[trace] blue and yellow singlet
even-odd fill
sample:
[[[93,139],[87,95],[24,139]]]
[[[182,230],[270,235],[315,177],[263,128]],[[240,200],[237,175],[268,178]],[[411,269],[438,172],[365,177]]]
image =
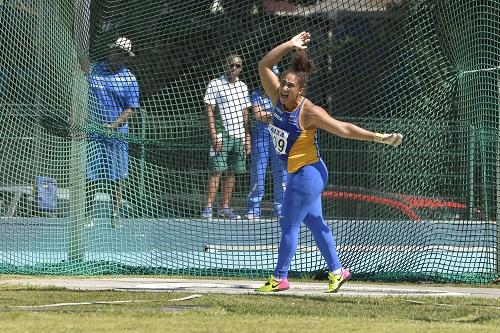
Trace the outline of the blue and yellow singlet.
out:
[[[297,171],[303,166],[313,164],[319,161],[320,157],[317,142],[317,129],[306,130],[301,128],[299,124],[299,116],[306,99],[303,97],[296,109],[290,112],[285,111],[281,101],[278,102],[273,111],[272,122],[269,126],[269,130],[273,141],[276,152],[282,161],[287,167],[288,173],[293,173]]]

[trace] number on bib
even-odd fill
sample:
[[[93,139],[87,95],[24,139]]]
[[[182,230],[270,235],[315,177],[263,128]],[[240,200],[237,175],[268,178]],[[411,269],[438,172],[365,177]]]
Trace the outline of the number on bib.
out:
[[[271,124],[270,124],[268,128],[272,138],[276,153],[280,155],[286,154],[287,141],[288,137],[288,132],[285,131]]]

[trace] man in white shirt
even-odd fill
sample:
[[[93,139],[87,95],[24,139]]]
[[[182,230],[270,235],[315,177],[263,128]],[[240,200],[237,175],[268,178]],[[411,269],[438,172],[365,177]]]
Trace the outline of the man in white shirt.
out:
[[[224,179],[222,183],[222,201],[218,213],[219,217],[234,219],[241,218],[230,207],[230,202],[236,179],[235,173],[245,173],[246,155],[251,153],[251,144],[249,126],[248,109],[251,105],[248,89],[245,83],[239,80],[239,76],[242,70],[242,60],[240,56],[232,54],[227,57],[227,72],[219,78],[209,82],[204,98],[206,106],[207,123],[210,133],[210,138],[212,146],[210,150],[210,166],[211,172],[208,179],[208,186],[206,196],[205,206],[201,216],[206,219],[211,219],[213,215],[212,207],[218,189],[221,176],[224,172]],[[215,107],[218,111],[223,125],[221,129],[217,129],[215,117]]]

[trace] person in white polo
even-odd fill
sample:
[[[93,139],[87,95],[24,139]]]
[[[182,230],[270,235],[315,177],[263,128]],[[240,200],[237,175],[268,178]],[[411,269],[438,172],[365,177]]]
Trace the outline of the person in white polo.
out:
[[[236,174],[244,173],[246,169],[246,157],[251,151],[248,111],[251,105],[248,89],[245,83],[239,79],[242,69],[242,57],[231,53],[226,60],[227,72],[219,78],[211,80],[208,85],[204,98],[206,106],[206,113],[211,143],[210,154],[210,172],[206,197],[205,206],[202,212],[202,218],[211,219],[213,215],[212,205],[215,199],[221,177],[224,172],[224,178],[222,184],[222,201],[218,211],[218,217],[233,219],[241,218],[229,207],[236,180]],[[216,108],[223,126],[217,126],[215,113]]]

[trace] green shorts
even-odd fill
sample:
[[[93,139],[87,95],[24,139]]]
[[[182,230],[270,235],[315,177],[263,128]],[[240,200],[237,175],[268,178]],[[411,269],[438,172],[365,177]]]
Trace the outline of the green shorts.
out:
[[[228,171],[238,173],[244,173],[246,170],[246,156],[244,146],[244,139],[231,136],[225,132],[221,137],[220,133],[218,138],[222,138],[222,148],[220,153],[216,154],[212,146],[210,149],[210,159],[209,163],[211,172],[223,172]]]

